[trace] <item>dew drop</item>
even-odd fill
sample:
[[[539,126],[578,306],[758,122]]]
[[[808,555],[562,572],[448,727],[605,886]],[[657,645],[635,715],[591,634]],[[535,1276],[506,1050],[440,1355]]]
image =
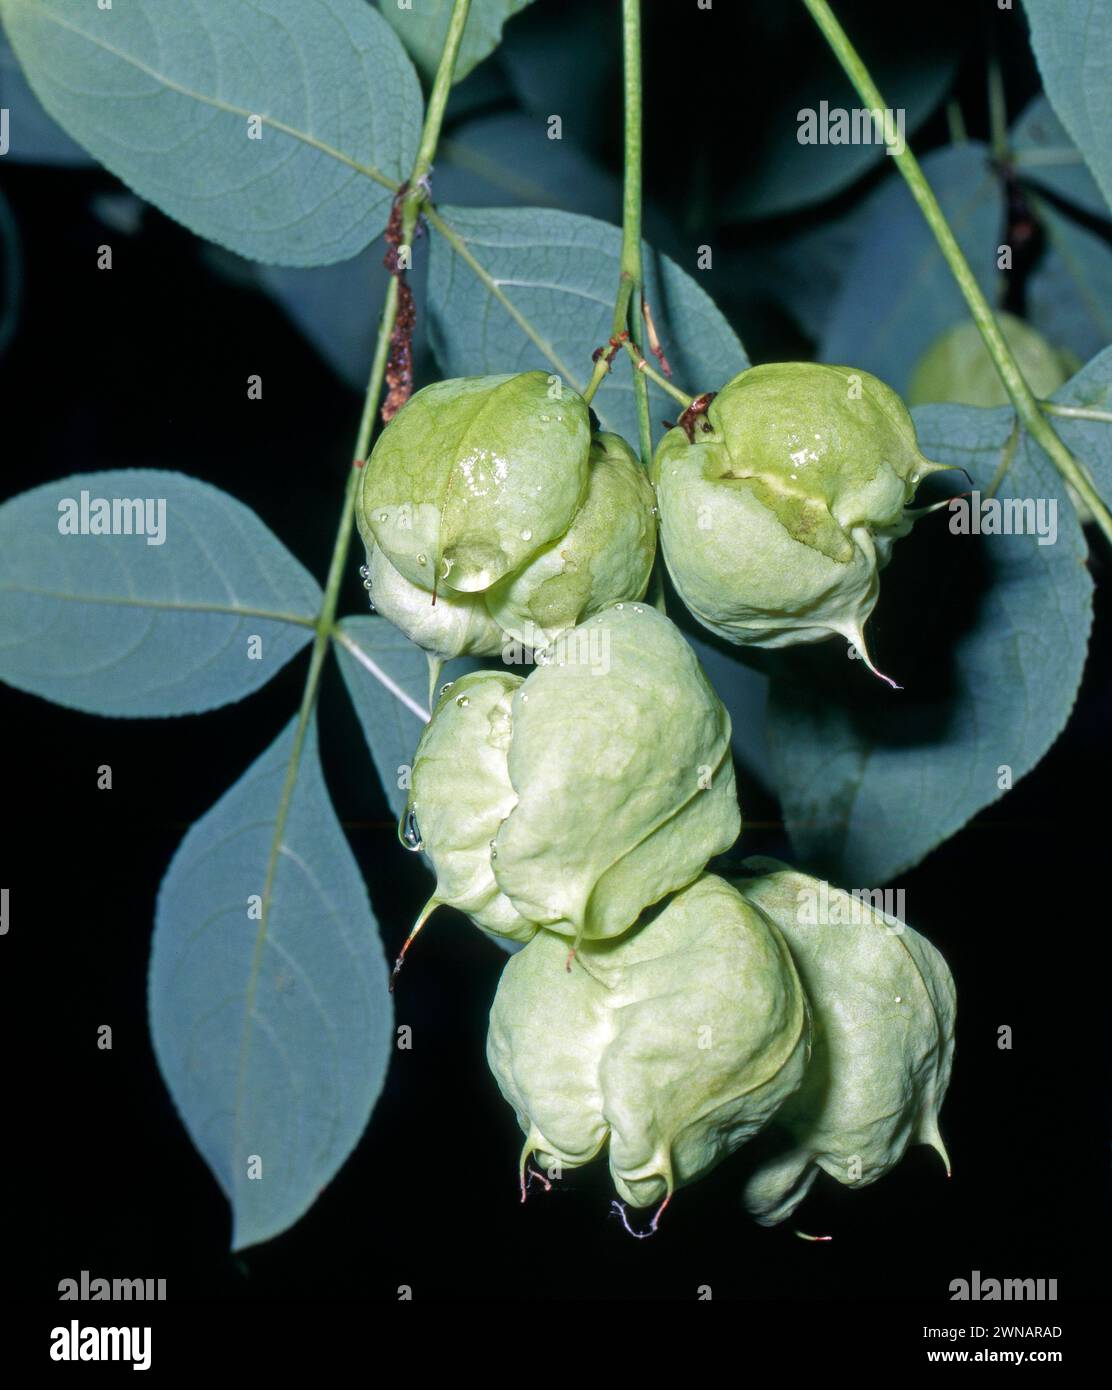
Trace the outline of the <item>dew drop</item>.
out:
[[[379,521],[384,524],[388,519],[388,515],[385,511],[379,514]]]
[[[459,695],[455,701],[457,707],[463,708],[468,706],[470,702],[468,695]]]
[[[427,558],[422,552],[416,556],[418,564],[424,566],[427,562]]]
[[[495,840],[491,840],[489,843],[490,856],[492,860],[497,859],[497,849]]]
[[[409,808],[405,813],[399,827],[399,838],[404,847],[411,852],[418,852],[424,847],[417,821],[415,808]]]
[[[368,565],[364,565],[360,566],[359,571],[360,577],[365,581],[367,580],[369,573]]]
[[[530,541],[532,538],[532,530],[526,529],[521,532],[521,539],[525,541]]]
[[[440,695],[442,696],[448,692],[451,689],[455,682],[449,682],[440,687]]]
[[[365,590],[370,591],[372,587],[371,579],[367,578],[363,578],[363,586]]]
[[[635,605],[633,609],[634,613],[639,615],[645,612],[643,608]]]
[[[617,610],[624,610],[624,603],[619,602],[614,605]]]
[[[896,996],[895,998],[895,1002],[897,1003],[901,1003],[902,1001],[902,996]]]

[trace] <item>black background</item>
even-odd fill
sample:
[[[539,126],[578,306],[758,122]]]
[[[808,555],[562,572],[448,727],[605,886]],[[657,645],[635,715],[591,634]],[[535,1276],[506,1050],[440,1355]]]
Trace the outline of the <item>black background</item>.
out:
[[[797,1217],[802,1228],[836,1237],[823,1245],[755,1227],[741,1212],[732,1164],[677,1197],[653,1240],[633,1241],[610,1215],[605,1165],[519,1203],[515,1178],[520,1135],[484,1064],[485,1022],[503,955],[448,912],[425,933],[396,994],[397,1022],[413,1025],[414,1048],[397,1053],[368,1131],[344,1167],[299,1225],[260,1248],[229,1254],[229,1210],[177,1117],[152,1057],[144,1005],[154,894],[181,836],[279,733],[296,707],[305,673],[304,653],[260,693],[232,708],[170,721],[115,721],[80,715],[6,688],[0,691],[5,757],[4,883],[11,888],[11,931],[0,943],[8,1127],[5,1145],[5,1296],[56,1296],[58,1280],[80,1274],[166,1278],[171,1299],[394,1298],[403,1284],[419,1299],[693,1299],[708,1284],[716,1298],[943,1300],[958,1276],[1056,1277],[1062,1300],[1107,1294],[1108,717],[1112,703],[1107,562],[1097,558],[1097,620],[1085,682],[1070,726],[1035,773],[904,879],[911,921],[946,953],[960,994],[956,1069],[941,1121],[955,1170],[949,1182],[931,1150],[915,1150],[878,1185],[856,1194],[823,1179]],[[91,200],[116,186],[109,174],[3,165],[0,176],[18,222],[25,258],[21,327],[1,365],[5,495],[75,471],[132,466],[177,468],[221,486],[248,504],[316,575],[324,576],[362,401],[336,380],[268,298],[214,274],[193,237],[150,210],[136,236],[106,233]],[[729,74],[743,32],[733,6],[716,6],[713,37],[691,49],[676,41],[665,5],[647,7],[648,195],[665,204],[683,196],[693,148],[718,149],[739,84]],[[324,769],[393,958],[427,885],[403,855],[334,666],[328,667],[320,706]],[[808,350],[787,323],[738,301],[734,323],[756,360]],[[984,17],[968,6],[969,30],[960,88],[972,132],[983,134]],[[1013,111],[1037,85],[1018,20],[999,29]],[[790,853],[775,824],[748,832],[744,852]],[[744,810],[764,823],[776,812],[738,770]],[[354,548],[341,611],[364,611]],[[95,246],[114,243],[114,269],[96,271]],[[247,373],[263,375],[263,401],[245,399]],[[618,131],[619,93],[595,118]],[[96,790],[96,767],[113,766],[113,790]],[[97,1026],[113,1026],[113,1050],[97,1050]],[[685,93],[686,64],[697,78],[698,111]],[[749,77],[772,88],[778,74],[749,66]],[[1013,1050],[996,1046],[1002,1024],[1014,1030]],[[920,143],[945,139],[937,120]],[[881,600],[882,633],[896,627]]]

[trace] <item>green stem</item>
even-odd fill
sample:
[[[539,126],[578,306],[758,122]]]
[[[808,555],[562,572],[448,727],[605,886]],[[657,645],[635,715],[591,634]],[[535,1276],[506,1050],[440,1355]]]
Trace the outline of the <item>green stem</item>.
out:
[[[623,0],[624,143],[623,232],[621,255],[621,285],[629,285],[625,308],[627,316],[631,296],[643,293],[641,221],[642,215],[643,93],[640,0]],[[633,376],[641,461],[647,472],[652,469],[652,438],[646,375],[648,371],[670,394],[677,394],[666,380],[641,359],[634,366]],[[651,600],[658,611],[666,616],[662,557],[658,543],[650,584]]]
[[[1056,416],[1067,418],[1112,423],[1112,413],[1095,408],[1068,406],[1049,401],[1041,401],[1040,405],[1044,412]]]
[[[643,291],[642,241],[641,237],[642,201],[643,104],[641,46],[641,15],[640,0],[622,0],[625,128],[624,129],[623,235],[621,254],[621,280],[630,284],[630,297]],[[651,429],[646,379],[642,372],[634,372],[634,388],[638,419],[640,451],[644,467],[650,468],[652,456]]]
[[[392,277],[388,286],[375,351],[342,508],[320,612],[316,620],[314,640],[296,728],[274,828],[263,893],[263,910],[256,947],[256,957],[265,939],[274,874],[300,764],[303,746],[317,697],[324,660],[335,625],[335,615],[350,544],[357,495],[381,395],[398,305],[398,281]],[[420,208],[427,194],[422,182],[431,167],[470,0],[456,0],[429,103],[403,211],[402,242],[410,243]]]
[[[611,325],[611,340],[631,331],[632,304],[643,283],[642,251],[641,247],[642,93],[640,0],[622,0],[624,135],[624,181],[619,283]],[[642,460],[647,468],[651,459],[651,429],[646,381],[642,372],[635,372],[634,381]],[[604,353],[598,359],[583,398],[590,403],[611,367]]]
[[[1091,512],[1108,541],[1112,544],[1112,517],[1087,475],[1046,420],[1013,355],[930,186],[910,149],[892,140],[890,150],[940,248],[961,291],[1024,428],[1045,451],[1061,475],[1070,482]],[[826,0],[802,0],[868,109],[882,111],[886,109],[884,100]]]
[[[661,373],[651,366],[634,345],[627,340],[624,346],[632,359],[637,373],[650,379],[686,409],[694,398],[678,388]]]

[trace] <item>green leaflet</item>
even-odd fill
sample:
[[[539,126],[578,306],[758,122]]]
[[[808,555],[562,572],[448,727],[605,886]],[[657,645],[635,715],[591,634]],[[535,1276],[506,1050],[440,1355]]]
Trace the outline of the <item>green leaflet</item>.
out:
[[[409,174],[421,121],[421,96],[414,71],[393,31],[365,0],[192,0],[188,6],[136,0],[107,9],[55,0],[0,0],[6,32],[37,97],[62,128],[133,189],[194,232],[253,259],[289,265],[321,265],[351,257],[383,230],[394,186]]]

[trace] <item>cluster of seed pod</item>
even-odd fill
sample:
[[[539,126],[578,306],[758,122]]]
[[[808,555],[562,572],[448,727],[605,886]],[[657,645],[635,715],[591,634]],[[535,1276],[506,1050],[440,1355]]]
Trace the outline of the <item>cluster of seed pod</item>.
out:
[[[587,403],[557,378],[537,371],[515,375],[454,379],[436,383],[417,393],[381,435],[363,476],[355,517],[367,550],[364,578],[376,608],[429,653],[433,687],[441,661],[458,656],[498,657],[513,646],[519,651],[542,650],[570,627],[615,601],[642,598],[648,585],[656,549],[656,522],[652,487],[629,446],[618,435],[592,431]]]
[[[409,940],[438,905],[459,909],[485,932],[522,945],[505,966],[491,1012],[487,1060],[526,1137],[520,1162],[523,1190],[528,1159],[564,1171],[606,1152],[618,1194],[636,1208],[661,1203],[751,1140],[743,1201],[759,1222],[785,1220],[821,1170],[859,1187],[887,1172],[912,1141],[941,1145],[936,1120],[950,1073],[954,986],[940,954],[908,927],[867,911],[823,927],[799,909],[819,882],[774,863],[749,861],[750,876],[732,882],[707,871],[711,859],[733,847],[741,831],[728,715],[679,629],[643,599],[654,555],[657,507],[672,581],[700,621],[730,639],[775,646],[841,632],[858,643],[891,542],[911,526],[905,505],[927,471],[902,401],[868,374],[790,364],[749,370],[722,391],[694,428],[670,431],[654,459],[655,496],[631,450],[614,435],[592,434],[585,402],[540,373],[445,382],[417,394],[382,435],[365,473],[359,514],[376,606],[434,655],[503,655],[509,637],[533,669],[479,669],[444,687],[414,756],[403,838],[429,855],[437,884]]]

